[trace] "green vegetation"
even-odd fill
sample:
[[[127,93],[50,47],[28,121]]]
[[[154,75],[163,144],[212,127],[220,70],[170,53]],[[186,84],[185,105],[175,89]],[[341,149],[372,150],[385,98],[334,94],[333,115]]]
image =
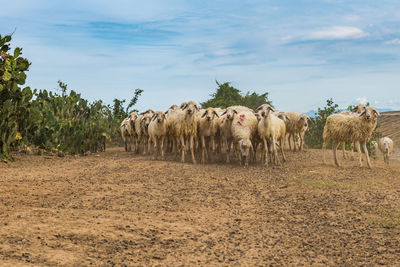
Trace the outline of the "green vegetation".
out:
[[[4,158],[10,158],[10,149],[17,149],[23,146],[34,146],[38,148],[38,154],[43,154],[43,150],[52,151],[63,157],[65,153],[80,154],[90,151],[94,152],[105,149],[106,142],[120,142],[119,125],[123,118],[127,117],[132,108],[136,103],[143,90],[137,88],[126,109],[122,108],[125,100],[114,99],[114,106],[106,105],[100,100],[91,103],[81,97],[81,95],[72,90],[68,91],[67,85],[59,81],[58,83],[62,93],[58,94],[45,90],[32,90],[28,87],[21,88],[25,84],[26,74],[30,65],[29,61],[21,56],[22,48],[16,48],[10,55],[10,48],[11,34],[0,38],[0,51],[1,55],[0,64],[0,156]],[[31,153],[31,149],[26,151]]]
[[[340,112],[338,105],[334,103],[332,99],[328,99],[326,102],[326,106],[322,108],[318,108],[316,115],[309,124],[308,130],[305,135],[305,143],[308,148],[321,148],[323,143],[323,131],[326,121],[327,117],[333,114]],[[367,148],[371,154],[371,155],[375,155],[375,149],[372,143],[373,140],[377,140],[382,136],[377,130],[378,127],[373,131],[371,139],[367,144]],[[350,105],[347,110],[352,111],[354,107]],[[351,144],[346,144],[346,149],[350,149]],[[331,148],[333,142],[330,142],[327,147]],[[365,106],[369,106],[368,102]]]
[[[213,97],[205,102],[201,103],[202,108],[214,107],[225,108],[235,105],[240,105],[255,109],[259,106],[266,103],[272,105],[272,101],[268,100],[268,92],[260,95],[255,92],[248,92],[243,96],[240,90],[231,86],[229,82],[224,82],[226,83],[220,84],[217,80],[216,82],[218,87],[215,93],[211,95]]]

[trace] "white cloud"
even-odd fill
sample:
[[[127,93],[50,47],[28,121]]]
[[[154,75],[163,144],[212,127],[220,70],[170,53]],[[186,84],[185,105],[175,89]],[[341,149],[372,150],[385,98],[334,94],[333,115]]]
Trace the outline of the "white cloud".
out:
[[[365,105],[368,101],[369,102],[367,98],[365,97],[360,97],[356,99],[357,102]]]
[[[351,21],[351,22],[360,20],[360,16],[353,14],[349,14],[347,15],[346,15],[342,18],[346,21]]]
[[[394,45],[400,45],[400,38],[395,38],[397,39],[390,40],[385,42],[385,44]]]
[[[362,38],[369,35],[369,34],[360,29],[355,27],[341,26],[336,26],[332,27],[319,30],[312,32],[306,36],[306,39],[311,40],[336,40],[353,39],[357,39]]]

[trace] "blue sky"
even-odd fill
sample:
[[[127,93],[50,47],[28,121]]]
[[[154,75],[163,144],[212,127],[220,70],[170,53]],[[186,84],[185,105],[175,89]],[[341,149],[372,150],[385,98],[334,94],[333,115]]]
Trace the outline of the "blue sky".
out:
[[[236,0],[192,1],[166,0],[130,1],[126,0],[104,1],[76,1],[22,0],[6,1],[0,0],[3,12],[0,18],[0,31],[2,35],[15,31],[12,44],[23,48],[23,53],[32,63],[28,76],[27,84],[33,88],[46,89],[57,89],[57,81],[61,80],[90,100],[101,99],[110,104],[114,98],[130,98],[135,88],[142,88],[144,92],[137,105],[139,111],[148,108],[165,109],[172,104],[187,100],[206,101],[215,90],[215,80],[222,82],[228,81],[243,91],[270,92],[270,98],[279,110],[305,112],[325,105],[326,99],[331,98],[342,107],[366,101],[379,108],[400,109],[400,1],[293,0],[279,1]]]

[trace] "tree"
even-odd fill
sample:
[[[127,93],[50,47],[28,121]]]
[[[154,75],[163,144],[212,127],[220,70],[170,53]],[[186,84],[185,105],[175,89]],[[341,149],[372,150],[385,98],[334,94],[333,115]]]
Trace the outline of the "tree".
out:
[[[326,101],[326,106],[323,108],[318,108],[318,112],[316,113],[316,117],[310,122],[308,130],[305,135],[305,141],[306,145],[310,148],[321,148],[323,141],[323,131],[326,121],[327,117],[335,113],[339,113],[338,105],[333,102],[332,98]]]
[[[201,104],[202,108],[213,107],[226,108],[230,106],[237,105],[241,105],[246,106],[250,108],[255,109],[259,106],[266,103],[271,104],[273,103],[268,99],[268,92],[260,95],[255,92],[248,92],[243,96],[240,90],[231,86],[229,82],[224,82],[226,83],[220,84],[217,80],[216,82],[218,87],[215,93],[211,94],[212,98],[202,103]]]
[[[0,154],[6,158],[10,158],[9,153],[9,149],[12,142],[21,135],[18,131],[24,123],[33,94],[29,87],[21,88],[21,86],[25,84],[26,76],[25,72],[28,71],[30,64],[26,58],[21,57],[22,49],[18,47],[14,49],[13,53],[10,53],[10,42],[12,38],[11,34],[3,37],[0,34]]]

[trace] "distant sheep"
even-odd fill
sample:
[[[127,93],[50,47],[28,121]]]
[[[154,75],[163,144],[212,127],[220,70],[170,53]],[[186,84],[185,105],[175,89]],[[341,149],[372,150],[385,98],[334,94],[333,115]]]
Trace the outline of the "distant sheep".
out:
[[[164,159],[164,142],[166,137],[167,131],[167,124],[166,117],[165,113],[161,111],[158,111],[153,114],[148,127],[148,133],[149,137],[148,144],[148,150],[150,153],[151,149],[152,142],[154,147],[155,153],[154,157],[156,160],[160,150],[161,158],[162,159]]]
[[[323,160],[325,164],[325,154],[326,146],[329,140],[333,139],[333,152],[335,164],[340,167],[337,157],[336,151],[339,144],[343,142],[351,142],[356,143],[359,157],[359,163],[362,167],[360,146],[360,142],[363,147],[367,162],[368,167],[371,168],[366,142],[371,138],[372,133],[376,126],[379,113],[378,111],[371,107],[367,107],[359,116],[349,116],[341,114],[335,114],[331,115],[327,118],[323,133]]]
[[[228,110],[232,108],[234,114],[231,126],[231,131],[234,144],[238,148],[240,164],[243,162],[245,167],[248,167],[249,163],[249,159],[254,156],[254,149],[252,141],[256,138],[257,126],[258,122],[253,110],[244,107],[238,106],[234,106],[226,109]]]
[[[214,153],[216,144],[215,143],[215,138],[217,134],[218,130],[218,126],[216,118],[220,118],[217,112],[214,108],[209,107],[203,112],[199,112],[200,116],[198,119],[198,137],[200,141],[201,149],[201,161],[204,165],[206,158],[209,154],[209,147],[211,146],[212,153]],[[206,139],[209,139],[208,145],[206,147]]]
[[[296,151],[296,138],[297,136],[300,140],[299,149],[300,152],[303,148],[304,142],[304,137],[305,133],[308,128],[308,120],[311,120],[310,119],[307,115],[299,113],[300,112],[285,112],[285,116],[286,115],[288,119],[286,122],[286,133],[288,136],[289,148],[291,151],[291,137],[293,141],[294,151]]]
[[[185,162],[185,147],[188,142],[192,157],[192,161],[195,165],[196,161],[194,151],[194,140],[197,136],[197,127],[196,114],[200,109],[197,104],[192,101],[182,103],[181,108],[173,111],[170,113],[167,119],[167,126],[168,134],[172,136],[175,140],[175,143],[180,145],[181,158],[181,162]]]
[[[131,139],[132,133],[130,123],[130,118],[126,118],[121,122],[120,126],[120,130],[122,139],[124,143],[125,151],[127,152],[131,151]]]
[[[385,163],[389,164],[389,157],[392,151],[393,151],[393,147],[394,145],[392,139],[391,139],[388,137],[382,137],[376,143],[375,141],[373,142],[376,152],[378,149],[382,152],[384,160]]]
[[[264,147],[265,161],[265,165],[268,166],[268,154],[269,150],[272,151],[272,156],[274,164],[279,164],[279,158],[277,154],[276,142],[279,142],[280,150],[282,155],[283,161],[286,161],[284,150],[284,146],[286,133],[286,126],[284,120],[278,117],[276,111],[271,107],[267,107],[266,110],[262,109],[260,113],[259,113],[261,117],[258,123],[258,134],[263,143]]]

